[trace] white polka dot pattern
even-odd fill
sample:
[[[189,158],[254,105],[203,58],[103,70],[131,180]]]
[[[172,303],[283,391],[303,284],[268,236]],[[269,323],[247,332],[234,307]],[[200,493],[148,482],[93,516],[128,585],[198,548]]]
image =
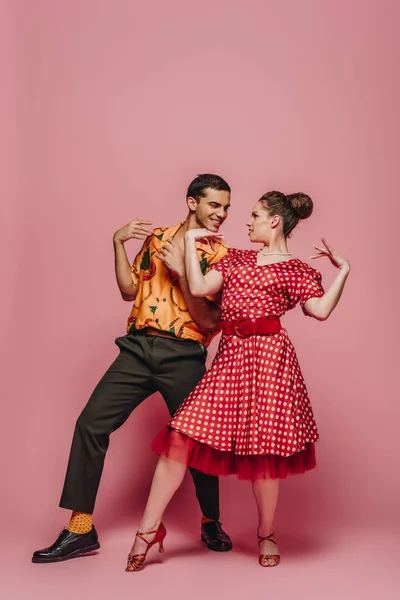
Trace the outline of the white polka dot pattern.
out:
[[[304,449],[307,443],[318,441],[318,434],[306,388],[293,346],[288,337],[286,330],[282,329],[278,335],[241,338],[234,336],[222,336],[219,347],[211,368],[184,402],[170,423],[171,427],[192,438],[219,450],[247,456],[273,454],[287,457]],[[323,293],[320,273],[298,259],[266,266],[257,266],[257,252],[231,249],[226,257],[213,267],[224,275],[222,314],[224,320],[235,320],[248,317],[255,318],[266,315],[281,316],[299,302],[303,308],[306,301],[312,297],[320,297]]]

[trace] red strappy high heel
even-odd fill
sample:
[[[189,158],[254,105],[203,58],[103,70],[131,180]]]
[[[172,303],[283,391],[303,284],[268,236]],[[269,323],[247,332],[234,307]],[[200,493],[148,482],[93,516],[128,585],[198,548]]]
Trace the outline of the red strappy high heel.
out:
[[[160,553],[164,552],[163,542],[167,532],[166,531],[165,526],[161,523],[157,530],[146,532],[137,532],[136,535],[138,537],[147,544],[147,548],[145,553],[132,555],[133,554],[129,553],[127,561],[127,566],[125,570],[127,572],[132,572],[141,570],[146,559],[147,554],[150,548],[155,544],[159,543],[159,551]],[[151,535],[156,534],[153,541],[150,542],[142,536]]]
[[[278,565],[280,561],[280,554],[269,555],[271,554],[259,554],[259,564],[263,567],[273,567]],[[277,542],[273,539],[274,533],[269,534],[271,535],[264,537],[257,535],[258,539],[258,544],[266,540],[270,541],[277,545]],[[272,561],[272,565],[270,562],[265,564],[265,561]]]

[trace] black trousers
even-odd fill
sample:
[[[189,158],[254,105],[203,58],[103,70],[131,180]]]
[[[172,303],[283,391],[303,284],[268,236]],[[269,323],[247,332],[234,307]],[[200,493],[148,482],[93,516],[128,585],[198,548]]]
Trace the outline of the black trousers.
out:
[[[82,512],[93,513],[97,493],[103,469],[105,457],[109,444],[110,434],[122,425],[137,406],[153,393],[159,391],[163,397],[172,416],[205,373],[206,349],[196,341],[151,336],[140,332],[128,334],[116,340],[120,353],[98,384],[76,423],[63,491],[60,502],[61,507]],[[202,512],[206,517],[219,520],[219,491],[218,478],[191,469],[197,496]]]

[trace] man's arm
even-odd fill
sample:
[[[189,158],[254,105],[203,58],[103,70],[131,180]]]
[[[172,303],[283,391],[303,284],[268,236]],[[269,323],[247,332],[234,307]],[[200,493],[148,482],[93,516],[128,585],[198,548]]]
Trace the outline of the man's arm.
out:
[[[117,283],[123,299],[127,301],[133,301],[137,293],[137,287],[134,282],[132,277],[131,266],[129,262],[124,243],[130,239],[139,239],[143,240],[152,233],[148,226],[152,223],[145,220],[135,219],[114,233],[113,239],[115,258],[115,271]]]
[[[179,275],[178,273],[179,282],[185,302],[191,316],[201,330],[207,333],[212,333],[217,330],[221,319],[221,310],[218,305],[204,297],[194,297],[190,292],[188,281],[185,273]]]

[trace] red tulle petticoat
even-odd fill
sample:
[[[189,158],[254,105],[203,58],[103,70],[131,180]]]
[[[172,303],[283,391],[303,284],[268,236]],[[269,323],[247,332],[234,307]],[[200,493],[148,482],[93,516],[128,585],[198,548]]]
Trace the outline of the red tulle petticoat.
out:
[[[313,443],[307,443],[305,449],[287,457],[272,454],[262,455],[238,455],[231,451],[221,451],[194,439],[167,426],[158,435],[152,443],[152,449],[159,454],[210,475],[220,476],[237,475],[239,479],[245,480],[266,479],[283,479],[290,475],[303,473],[316,467],[315,452],[315,447]]]

